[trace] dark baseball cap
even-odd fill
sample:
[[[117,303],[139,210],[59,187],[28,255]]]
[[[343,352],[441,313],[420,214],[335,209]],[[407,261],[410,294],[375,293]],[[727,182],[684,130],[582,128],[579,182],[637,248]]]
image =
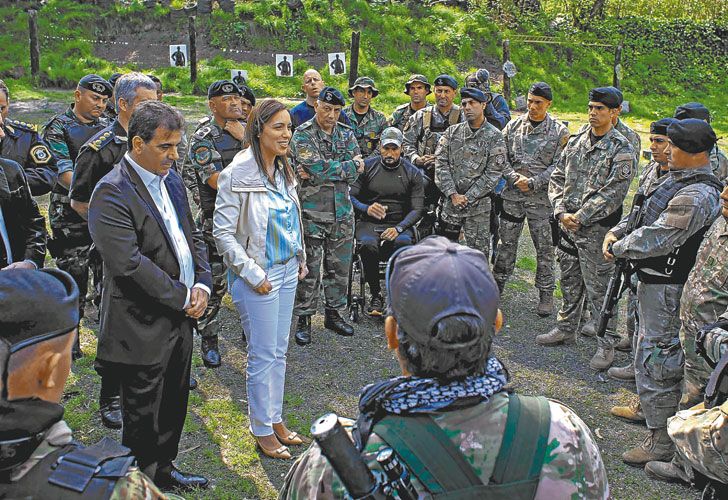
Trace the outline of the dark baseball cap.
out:
[[[710,124],[701,119],[689,118],[683,120],[679,120],[669,125],[667,129],[667,134],[671,142],[676,146],[682,150],[692,154],[711,151],[717,142],[717,138],[715,133]]]
[[[499,306],[499,293],[497,285],[491,273],[486,256],[480,251],[460,245],[440,236],[431,236],[412,246],[406,247],[394,255],[388,264],[387,281],[389,312],[408,337],[421,344],[448,350],[468,348],[482,339],[460,339],[456,342],[448,343],[433,337],[438,321],[450,316],[471,315],[485,324],[484,331],[493,336],[495,332],[494,326]]]
[[[86,89],[106,97],[111,97],[113,93],[113,87],[107,80],[96,74],[90,74],[83,77],[78,83],[78,87]]]

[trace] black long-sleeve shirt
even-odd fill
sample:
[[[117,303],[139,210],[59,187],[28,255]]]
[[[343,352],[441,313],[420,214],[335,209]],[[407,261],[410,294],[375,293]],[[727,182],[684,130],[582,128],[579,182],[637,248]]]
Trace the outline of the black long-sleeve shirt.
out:
[[[355,210],[360,214],[363,221],[384,224],[390,224],[404,230],[408,229],[416,224],[422,218],[424,207],[424,179],[420,170],[403,157],[395,168],[390,169],[384,165],[380,156],[365,159],[365,170],[351,186],[350,195]],[[387,206],[386,217],[381,220],[369,216],[366,212],[369,206],[375,203]]]

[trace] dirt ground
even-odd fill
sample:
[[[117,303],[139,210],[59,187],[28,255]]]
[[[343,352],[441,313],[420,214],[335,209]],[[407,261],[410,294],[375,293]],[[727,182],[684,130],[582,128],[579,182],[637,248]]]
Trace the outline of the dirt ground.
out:
[[[635,386],[614,381],[589,369],[588,362],[595,349],[595,340],[581,337],[575,346],[547,348],[536,345],[533,340],[536,335],[546,332],[555,325],[555,316],[543,319],[534,314],[538,295],[533,287],[534,249],[525,231],[520,246],[519,260],[513,280],[508,284],[502,298],[505,326],[495,341],[493,351],[506,365],[512,377],[512,386],[520,393],[545,396],[562,401],[577,412],[596,436],[607,468],[613,499],[687,499],[700,497],[698,492],[684,487],[651,481],[642,471],[623,464],[620,458],[622,452],[640,442],[647,434],[646,428],[611,418],[609,408],[616,404],[628,404],[635,396]],[[275,498],[290,463],[268,459],[257,453],[247,429],[247,397],[245,391],[246,351],[241,342],[239,319],[227,296],[219,316],[223,366],[214,370],[204,368],[199,357],[199,339],[196,339],[193,372],[199,382],[199,388],[191,394],[188,416],[177,462],[184,469],[203,473],[212,479],[212,488],[188,498]],[[355,416],[359,390],[367,383],[399,374],[397,363],[387,349],[380,321],[364,317],[356,326],[356,335],[350,338],[340,337],[324,329],[322,315],[316,315],[313,320],[314,344],[301,348],[290,339],[284,413],[290,428],[307,434],[313,418],[332,411],[344,416]],[[93,369],[96,324],[86,318],[82,324],[82,344],[86,356],[76,363],[64,399],[67,420],[81,441],[91,444],[105,435],[119,439],[121,433],[102,428],[97,412],[99,380]],[[22,116],[27,121],[40,122],[65,108],[64,103],[45,100],[25,103],[13,102],[12,116]],[[190,123],[202,113],[202,107],[184,110]],[[618,366],[627,362],[627,355],[619,353],[615,362]]]

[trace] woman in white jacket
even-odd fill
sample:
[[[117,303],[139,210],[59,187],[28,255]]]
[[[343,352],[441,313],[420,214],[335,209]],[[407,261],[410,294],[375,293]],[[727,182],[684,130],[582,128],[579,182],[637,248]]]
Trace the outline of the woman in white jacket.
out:
[[[245,138],[250,147],[238,153],[229,166],[219,174],[213,232],[218,250],[229,270],[232,297],[248,339],[247,390],[251,432],[263,453],[273,458],[290,459],[291,455],[286,445],[304,444],[305,438],[288,429],[282,419],[282,410],[288,340],[297,283],[307,274],[300,206],[296,191],[295,177],[286,157],[292,133],[289,113],[282,103],[268,98],[254,107],[249,117]]]

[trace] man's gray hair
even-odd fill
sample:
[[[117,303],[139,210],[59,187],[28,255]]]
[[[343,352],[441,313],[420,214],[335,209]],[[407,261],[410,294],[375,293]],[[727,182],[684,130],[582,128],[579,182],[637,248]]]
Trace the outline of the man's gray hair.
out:
[[[154,82],[147,76],[141,73],[136,72],[133,72],[122,75],[117,81],[114,88],[115,107],[118,114],[119,110],[119,100],[124,99],[127,103],[132,104],[137,95],[137,90],[140,88],[144,88],[156,92],[157,88]]]

